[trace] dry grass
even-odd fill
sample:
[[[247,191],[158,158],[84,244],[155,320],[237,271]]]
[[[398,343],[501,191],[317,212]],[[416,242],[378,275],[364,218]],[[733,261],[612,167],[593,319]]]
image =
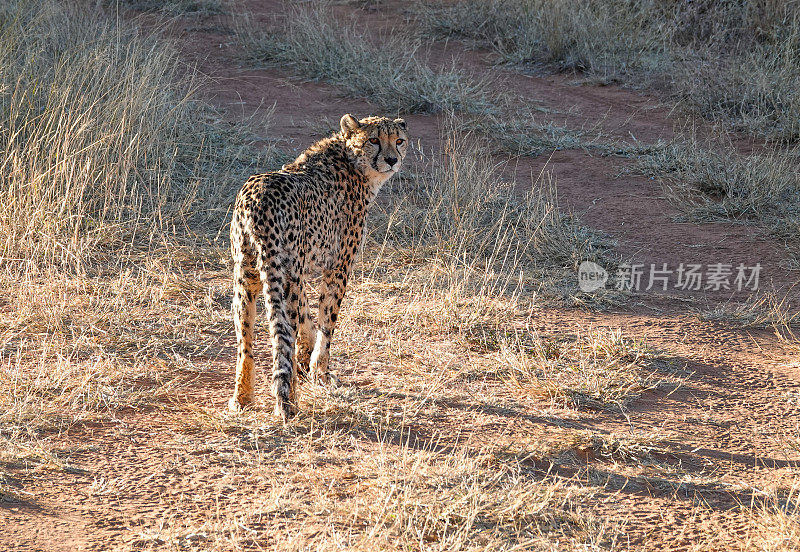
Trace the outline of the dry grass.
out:
[[[624,157],[632,157],[650,153],[665,147],[660,141],[654,144],[643,144],[637,141],[624,141],[610,135],[604,127],[605,117],[601,118],[591,125],[586,125],[582,128],[573,128],[566,124],[558,125],[551,121],[540,122],[544,117],[526,108],[514,110],[506,109],[502,115],[489,114],[467,119],[465,125],[476,132],[482,132],[499,151],[512,155],[535,156],[560,150],[578,149],[601,155],[612,155]]]
[[[781,297],[773,291],[767,291],[754,294],[742,303],[723,304],[711,309],[699,313],[700,318],[704,320],[733,322],[743,327],[771,328],[782,341],[798,344],[800,337],[797,333],[800,328],[800,311],[791,304],[788,292]]]
[[[728,135],[715,132],[712,137],[704,140],[689,132],[637,159],[637,168],[644,174],[661,178],[672,198],[693,216],[703,219],[738,219],[763,220],[776,217],[785,218],[800,216],[800,182],[794,169],[798,160],[798,153],[795,149],[770,151],[746,155],[738,154]]]
[[[623,410],[644,391],[657,388],[665,379],[664,374],[658,374],[654,365],[658,356],[639,343],[623,337],[621,330],[593,331],[570,338],[544,338],[533,330],[522,333],[515,333],[513,337],[500,344],[500,356],[507,367],[505,374],[506,381],[521,393],[590,408],[612,408]]]
[[[181,255],[196,255],[196,251],[170,248],[141,260],[140,268],[130,268],[113,277],[71,278],[21,282],[4,278],[3,286],[14,290],[0,320],[0,400],[4,406],[0,419],[0,430],[4,433],[19,431],[33,434],[46,430],[65,430],[75,423],[105,418],[125,408],[141,408],[161,403],[174,395],[194,374],[193,359],[218,354],[220,336],[227,334],[229,321],[223,307],[227,299],[227,270],[219,275],[219,283],[208,280],[218,267],[218,259],[200,269],[199,259],[186,259],[187,266],[179,266]]]
[[[535,550],[570,549],[584,545],[588,550],[614,548],[614,523],[595,517],[587,506],[596,490],[546,475],[529,464],[530,453],[513,454],[493,444],[487,448],[458,446],[459,436],[449,432],[427,432],[429,418],[434,412],[442,425],[442,416],[464,422],[463,415],[442,405],[419,412],[419,401],[403,399],[399,391],[417,387],[415,380],[396,376],[397,389],[382,383],[332,391],[311,386],[303,388],[300,416],[284,427],[265,410],[251,410],[236,416],[221,416],[214,408],[200,407],[193,426],[183,426],[164,447],[173,450],[192,451],[185,459],[192,478],[210,473],[220,474],[215,509],[201,508],[187,494],[165,504],[160,519],[144,525],[130,524],[138,547],[144,550],[161,550],[179,546],[192,550],[224,550],[233,547],[259,547],[286,550],[333,549],[372,550],[504,550],[516,548]],[[460,393],[463,383],[453,382],[440,392],[442,402]],[[97,484],[99,496],[118,496],[114,481]],[[374,374],[377,379],[387,374],[383,365]],[[247,510],[241,509],[242,492],[247,496]],[[167,475],[158,475],[152,483],[157,484]]]
[[[32,273],[54,269],[83,270],[118,261],[130,247],[159,241],[181,229],[212,221],[217,226],[236,180],[269,157],[270,147],[261,155],[252,155],[245,134],[222,125],[213,111],[193,99],[197,77],[181,64],[175,51],[161,40],[143,35],[127,25],[115,25],[73,5],[45,1],[8,3],[0,9],[0,146],[5,153],[0,162],[0,228],[2,265]]]
[[[749,515],[752,529],[748,535],[744,550],[753,550],[775,552],[789,552],[800,548],[800,514],[798,498],[798,484],[796,483],[786,492],[775,491],[767,495],[766,499],[758,501],[758,503],[744,506]]]
[[[490,454],[462,449],[442,453],[403,445],[361,454],[341,441],[331,446],[331,435],[326,435],[325,454],[359,461],[346,463],[337,470],[336,483],[326,490],[316,487],[318,480],[309,469],[323,436],[292,445],[287,458],[298,471],[295,485],[273,488],[257,498],[246,515],[225,501],[215,515],[196,511],[188,501],[175,505],[173,515],[166,514],[160,526],[139,529],[139,546],[144,550],[159,550],[180,544],[189,549],[222,550],[233,548],[264,547],[285,550],[449,550],[552,550],[552,543],[559,542],[565,548],[611,541],[600,522],[585,512],[580,502],[590,497],[590,492],[555,481],[538,481],[518,466],[498,466]],[[265,475],[262,465],[264,452],[252,451],[237,460],[251,467],[256,480]],[[283,532],[275,521],[293,513],[301,515],[291,531]]]
[[[753,497],[748,503],[740,504],[738,513],[742,514],[746,521],[737,535],[732,535],[729,530],[720,527],[715,531],[710,528],[702,538],[697,540],[691,548],[692,552],[707,550],[730,550],[738,552],[790,552],[800,548],[800,527],[797,495],[799,483],[795,480],[786,487],[778,487],[770,490],[752,489]],[[707,509],[700,509],[701,515],[708,513]]]
[[[359,451],[340,435],[286,436],[291,445],[275,457],[263,432],[261,446],[208,435],[220,457],[212,465],[225,468],[222,481],[232,488],[246,481],[260,490],[249,500],[246,512],[239,507],[237,494],[219,496],[214,512],[199,508],[188,495],[180,497],[166,506],[159,521],[146,525],[133,525],[134,545],[143,550],[220,550],[257,548],[291,550],[503,550],[628,550],[625,523],[614,523],[592,515],[591,506],[603,489],[532,474],[527,465],[499,462],[494,450],[479,451],[461,448],[443,452],[403,444]],[[742,516],[748,523],[734,544],[725,517],[699,504],[692,515],[706,520],[701,534],[692,538],[697,550],[726,549],[747,551],[764,550],[787,551],[797,544],[797,526],[791,498],[776,492],[773,497],[742,506]],[[281,484],[270,469],[277,461],[294,474],[293,482]],[[113,485],[99,486],[97,492],[114,494]],[[281,523],[292,518],[290,528]]]
[[[174,16],[181,15],[215,15],[225,12],[226,4],[226,0],[115,0],[103,0],[103,3],[112,9],[116,9],[123,8],[146,12],[160,12],[166,15]]]
[[[371,37],[357,22],[338,19],[324,3],[320,5],[305,4],[288,6],[286,16],[267,29],[244,16],[237,19],[237,35],[249,59],[255,63],[279,64],[291,68],[301,77],[330,82],[349,94],[368,97],[371,102],[390,113],[403,112],[432,112],[451,111],[484,112],[493,109],[493,99],[489,94],[487,82],[464,74],[454,66],[448,69],[435,69],[427,64],[419,42],[415,42],[398,35],[386,37]]]
[[[714,120],[723,120],[735,129],[776,141],[793,142],[800,138],[800,98],[797,91],[800,80],[800,63],[797,56],[800,45],[800,11],[796,2],[776,2],[772,0],[752,0],[745,2],[717,3],[703,3],[677,11],[674,25],[673,55],[675,72],[673,90],[679,100],[701,114]]]
[[[786,247],[789,258],[788,265],[796,264],[800,245],[796,230],[800,225],[800,180],[795,169],[800,155],[796,147],[765,148],[749,154],[739,153],[729,134],[713,129],[706,138],[700,139],[694,131],[682,132],[673,140],[642,151],[633,170],[660,180],[667,196],[690,220],[705,222],[727,220],[759,224],[766,234]]]
[[[640,0],[610,5],[590,1],[570,2],[558,0],[526,0],[521,2],[506,0],[494,0],[487,2],[465,1],[444,7],[431,5],[420,7],[419,20],[425,34],[441,37],[467,38],[491,45],[503,61],[518,64],[553,65],[560,70],[577,70],[590,72],[608,79],[621,79],[626,73],[646,71],[660,65],[664,47],[663,30],[658,18],[653,16],[658,10],[657,3],[646,0]]]
[[[456,119],[449,119],[444,124],[441,151],[429,159],[423,155],[417,165],[420,170],[402,201],[395,201],[391,192],[386,194],[387,202],[378,205],[371,218],[366,248],[380,252],[386,259],[377,258],[373,266],[397,260],[412,264],[422,262],[429,266],[427,289],[448,289],[452,298],[495,297],[529,295],[549,286],[550,295],[555,287],[574,277],[574,272],[583,260],[610,262],[608,242],[584,226],[573,215],[563,212],[559,206],[555,181],[546,173],[531,182],[530,188],[522,194],[501,177],[501,165],[493,160],[488,145]],[[423,291],[421,297],[430,295]]]
[[[735,129],[780,141],[794,141],[799,137],[800,99],[797,92],[800,69],[797,55],[800,33],[800,15],[796,3],[767,0],[750,0],[743,2],[662,2],[638,0],[609,5],[590,1],[568,2],[560,0],[490,1],[465,0],[448,6],[428,4],[417,9],[423,33],[429,36],[465,38],[492,47],[503,61],[521,65],[581,71],[605,81],[614,80],[637,86],[653,86],[664,91],[690,109],[713,120],[722,120]]]

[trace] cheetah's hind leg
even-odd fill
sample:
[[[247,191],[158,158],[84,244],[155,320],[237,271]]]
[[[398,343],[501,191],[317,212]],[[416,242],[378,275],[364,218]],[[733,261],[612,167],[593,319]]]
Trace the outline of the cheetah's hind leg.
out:
[[[295,329],[289,316],[294,313],[296,307],[287,303],[293,299],[286,283],[293,281],[292,274],[286,274],[284,268],[288,263],[280,255],[271,257],[269,252],[282,250],[274,235],[268,237],[275,241],[268,240],[259,244],[259,262],[262,282],[264,282],[273,356],[272,389],[275,400],[275,413],[286,423],[297,413],[295,388],[297,378],[294,365],[294,353]]]
[[[262,283],[258,272],[255,266],[255,259],[253,254],[241,233],[235,233],[233,247],[234,269],[232,311],[237,341],[237,353],[235,386],[234,393],[228,402],[229,410],[236,412],[251,404],[254,398],[254,374],[255,366],[253,354],[254,338],[254,328],[257,298],[262,289]]]

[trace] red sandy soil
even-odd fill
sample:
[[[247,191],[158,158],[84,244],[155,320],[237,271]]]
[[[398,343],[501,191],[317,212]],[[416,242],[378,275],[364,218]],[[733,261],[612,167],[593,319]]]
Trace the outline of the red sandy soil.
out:
[[[702,306],[726,303],[731,297],[722,291],[688,295],[674,289],[664,294],[644,293],[610,309],[595,311],[560,308],[541,309],[534,322],[544,334],[572,333],[587,328],[616,328],[680,359],[691,376],[674,394],[648,390],[626,413],[573,411],[568,417],[573,427],[602,432],[657,432],[664,463],[682,469],[684,485],[660,487],[634,473],[627,479],[615,474],[611,461],[586,456],[595,474],[608,474],[609,485],[587,509],[599,517],[626,523],[624,540],[630,550],[692,550],[713,531],[717,539],[703,549],[733,550],[745,540],[748,524],[738,507],[751,501],[753,490],[791,484],[798,475],[800,365],[793,351],[767,330],[741,329],[729,323],[701,321],[694,312]],[[19,470],[18,476],[32,500],[0,505],[0,550],[135,550],[160,548],[151,541],[144,544],[135,535],[175,517],[190,516],[203,509],[256,508],[270,482],[250,481],[231,464],[224,469],[209,459],[220,452],[212,441],[189,456],[175,442],[201,438],[194,434],[183,434],[171,408],[133,413],[120,412],[115,426],[80,427],[62,435],[62,450],[80,470],[56,474]],[[508,173],[521,187],[542,170],[553,172],[562,202],[588,225],[613,237],[623,258],[642,263],[762,264],[762,288],[785,289],[796,281],[797,273],[783,269],[784,250],[758,237],[755,227],[726,223],[700,224],[674,221],[678,212],[664,197],[658,181],[619,173],[629,161],[573,150],[514,160]],[[275,106],[269,132],[280,139],[283,150],[296,151],[318,138],[321,131],[347,112],[362,116],[377,112],[367,99],[350,99],[328,84],[301,81],[280,68],[252,68],[244,66],[225,18],[183,17],[170,27],[187,59],[211,79],[201,94],[234,122],[264,107]],[[493,75],[520,99],[569,115],[541,115],[541,120],[590,127],[599,121],[610,132],[648,142],[671,137],[675,121],[670,109],[652,96],[614,86],[579,85],[570,75],[529,76],[492,65],[490,54],[452,43],[431,45],[432,60],[455,60],[476,76]],[[222,408],[231,388],[233,355],[231,331],[218,358],[204,363],[201,375],[181,390],[180,401]],[[483,412],[461,441],[478,443],[502,435],[535,439],[552,429],[546,420],[532,415]],[[438,147],[440,118],[434,114],[406,116],[413,136],[430,151]],[[369,12],[342,5],[338,11],[355,13],[367,24],[387,30],[405,3],[391,2]],[[439,416],[411,423],[415,431],[448,433],[464,412],[445,406]],[[349,359],[340,366],[343,376],[357,386],[379,385],[366,360]],[[264,22],[275,16],[279,3],[250,1],[247,6]],[[114,493],[97,492],[99,479],[113,483]],[[190,514],[173,506],[192,495]],[[562,465],[563,477],[586,477]],[[365,451],[375,449],[376,442],[364,442]],[[68,453],[77,442],[83,445],[75,454]],[[267,541],[264,550],[276,549]]]

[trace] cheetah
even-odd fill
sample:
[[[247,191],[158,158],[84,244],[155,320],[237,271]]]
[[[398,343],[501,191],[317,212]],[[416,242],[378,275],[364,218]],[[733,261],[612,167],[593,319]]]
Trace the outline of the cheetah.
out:
[[[399,170],[408,148],[407,124],[401,118],[369,117],[359,120],[348,113],[341,118],[339,132],[317,142],[280,170],[251,176],[238,193],[230,227],[231,249],[234,265],[232,310],[237,342],[235,389],[227,407],[236,412],[254,401],[254,361],[253,354],[255,307],[258,295],[264,290],[272,345],[272,390],[275,400],[275,413],[285,423],[296,414],[298,376],[324,384],[336,383],[337,379],[329,373],[329,347],[353,263],[362,240],[367,210],[383,184]],[[310,313],[306,293],[306,279],[320,272],[321,280],[316,330]]]

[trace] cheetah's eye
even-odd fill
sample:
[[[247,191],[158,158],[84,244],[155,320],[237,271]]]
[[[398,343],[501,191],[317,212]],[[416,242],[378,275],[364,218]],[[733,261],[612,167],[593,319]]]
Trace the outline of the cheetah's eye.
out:
[[[403,139],[397,139],[396,142],[397,145],[401,145],[406,141]]]
[[[377,138],[375,137],[369,139],[369,142],[373,144],[379,144],[380,142],[381,141]]]

